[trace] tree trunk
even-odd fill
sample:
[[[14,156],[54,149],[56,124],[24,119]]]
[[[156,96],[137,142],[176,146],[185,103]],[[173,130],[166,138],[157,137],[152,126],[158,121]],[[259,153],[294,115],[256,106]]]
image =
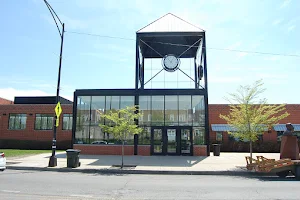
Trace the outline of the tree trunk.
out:
[[[250,140],[250,159],[251,157],[250,162],[252,165],[252,151],[253,153],[252,144],[252,140]]]
[[[123,160],[124,154],[124,149],[125,137],[125,133],[123,133],[122,147],[122,158],[121,169],[123,169],[124,163],[124,158]]]
[[[123,169],[124,161],[123,163],[124,150],[124,141],[123,139],[122,146],[122,158],[121,169]]]

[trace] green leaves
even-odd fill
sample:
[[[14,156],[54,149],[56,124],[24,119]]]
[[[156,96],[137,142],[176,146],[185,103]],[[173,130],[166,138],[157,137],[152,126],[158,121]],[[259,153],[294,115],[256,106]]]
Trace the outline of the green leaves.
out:
[[[233,103],[230,106],[230,112],[228,115],[224,115],[220,114],[220,118],[224,119],[228,124],[232,126],[235,130],[234,132],[228,132],[244,141],[250,141],[254,142],[258,140],[258,135],[260,135],[267,131],[275,124],[280,120],[285,118],[289,115],[286,111],[285,104],[281,104],[271,105],[266,103],[266,99],[258,99],[259,95],[266,90],[262,88],[263,84],[261,80],[255,82],[253,86],[240,86],[236,93],[230,95],[229,103]]]
[[[106,114],[102,115],[103,118],[105,118],[106,124],[104,125],[101,124],[99,125],[102,129],[102,131],[112,134],[115,139],[124,140],[130,135],[138,134],[142,132],[143,129],[139,127],[135,124],[135,120],[137,120],[141,115],[138,111],[138,106],[133,106],[131,107],[126,107],[125,109],[115,110],[111,110]]]

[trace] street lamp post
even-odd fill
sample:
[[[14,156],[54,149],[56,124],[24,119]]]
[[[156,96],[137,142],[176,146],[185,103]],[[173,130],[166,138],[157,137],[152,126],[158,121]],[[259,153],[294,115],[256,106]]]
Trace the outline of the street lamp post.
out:
[[[64,33],[65,32],[64,27],[65,27],[53,9],[47,1],[48,0],[44,0],[44,2],[48,8],[54,20],[61,38],[61,43],[60,52],[59,63],[58,80],[57,85],[56,100],[56,104],[57,106],[60,99],[59,100],[60,81],[61,72],[62,56],[63,49]],[[57,126],[59,118],[56,113],[55,118],[53,130],[52,150],[52,154],[49,160],[48,168],[49,167],[56,167],[57,165],[57,159],[55,155],[56,149],[56,144]],[[56,18],[57,18],[59,22],[62,26],[62,31],[59,29]]]
[[[57,128],[56,123],[59,119],[57,115],[55,115],[55,120],[53,132],[52,149],[52,154],[49,160],[49,167],[53,167],[57,166],[57,159],[55,155],[56,147],[56,140]],[[56,104],[58,104],[59,100],[60,81],[61,73],[62,54],[63,49],[64,33],[64,22],[62,25],[61,43],[60,54],[59,63],[58,80],[57,85],[56,100]]]

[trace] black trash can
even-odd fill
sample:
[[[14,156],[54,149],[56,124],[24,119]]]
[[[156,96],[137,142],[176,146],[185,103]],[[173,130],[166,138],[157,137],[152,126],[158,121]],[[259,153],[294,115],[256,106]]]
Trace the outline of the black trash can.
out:
[[[213,144],[213,152],[214,156],[220,156],[220,146],[222,145],[218,144]]]
[[[80,150],[74,149],[68,149],[67,151],[66,149],[67,157],[67,167],[70,168],[75,168],[80,166],[79,158]]]

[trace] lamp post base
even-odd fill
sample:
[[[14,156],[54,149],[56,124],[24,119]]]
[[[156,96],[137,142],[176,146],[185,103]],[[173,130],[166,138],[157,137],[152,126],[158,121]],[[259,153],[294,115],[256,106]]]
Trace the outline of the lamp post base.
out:
[[[57,165],[57,159],[55,155],[50,157],[48,167],[56,167]]]

